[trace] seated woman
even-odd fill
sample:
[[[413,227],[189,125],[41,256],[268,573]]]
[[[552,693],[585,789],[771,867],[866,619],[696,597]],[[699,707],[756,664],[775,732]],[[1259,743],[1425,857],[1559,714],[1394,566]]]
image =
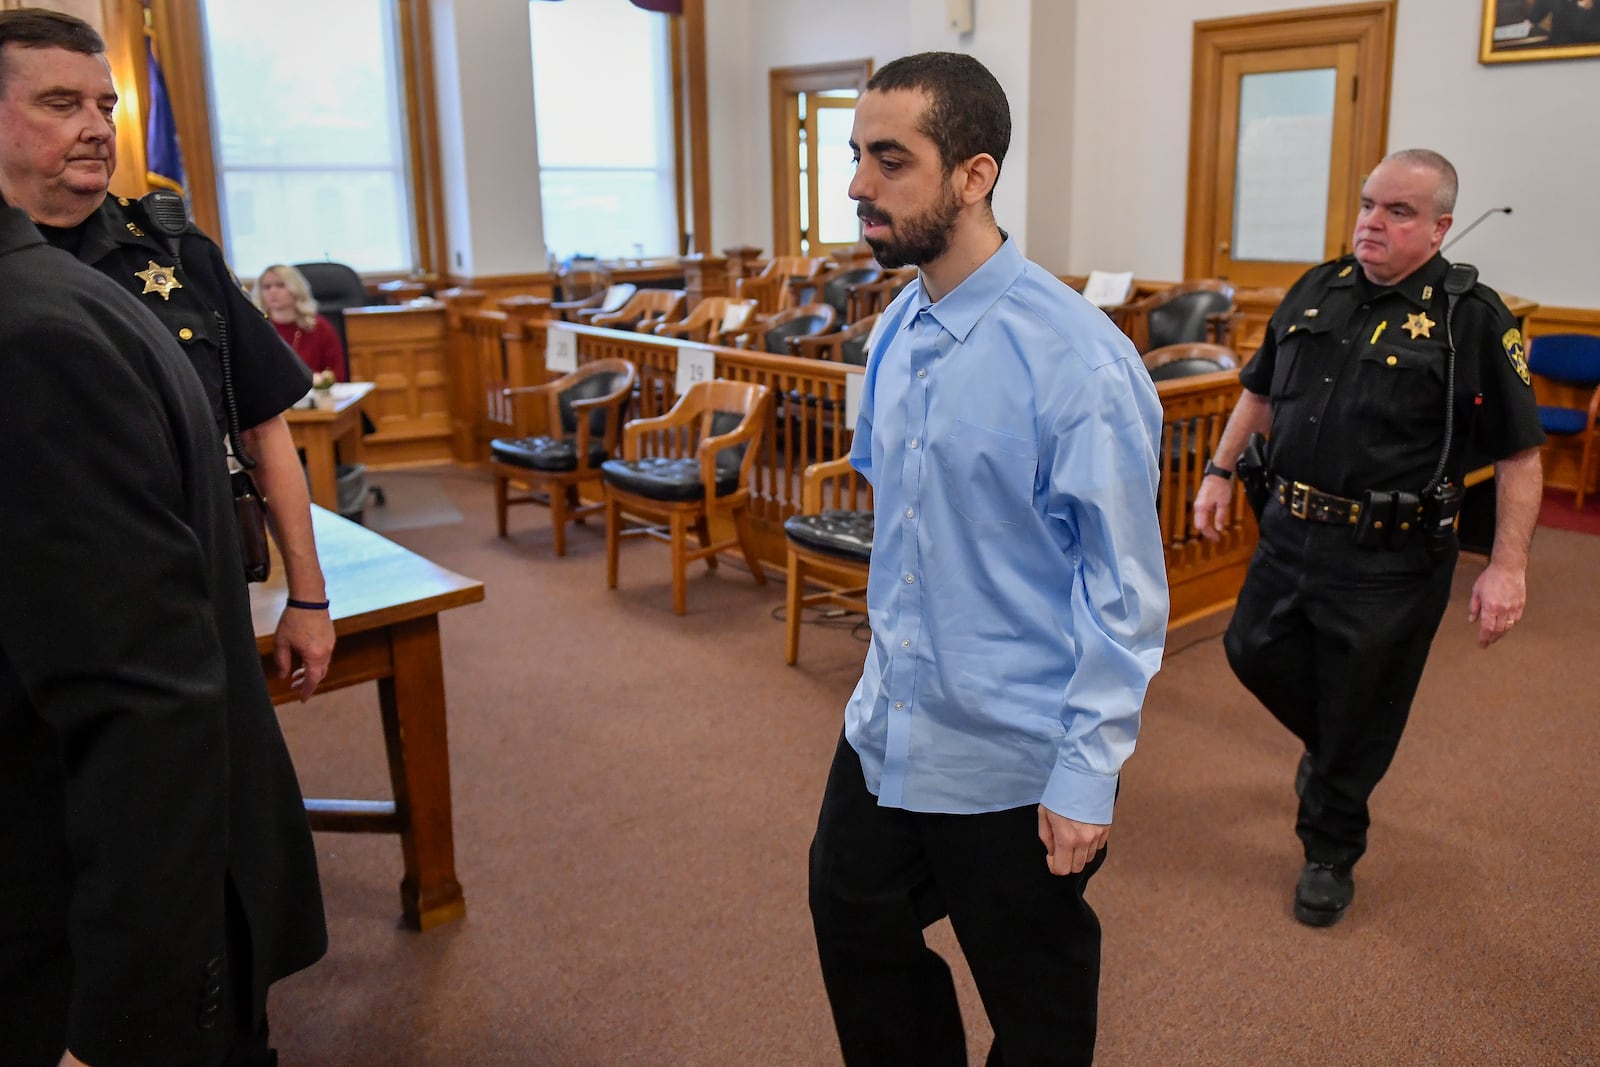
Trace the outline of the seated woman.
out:
[[[332,370],[337,381],[348,381],[348,373],[345,351],[337,333],[327,319],[320,315],[305,278],[292,266],[277,264],[268,267],[260,276],[254,292],[254,302],[266,315],[285,342],[313,372]]]

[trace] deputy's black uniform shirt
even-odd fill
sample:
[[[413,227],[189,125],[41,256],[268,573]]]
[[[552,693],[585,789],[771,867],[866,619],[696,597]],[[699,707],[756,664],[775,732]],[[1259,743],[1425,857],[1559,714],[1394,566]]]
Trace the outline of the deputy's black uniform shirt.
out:
[[[68,229],[41,228],[47,240],[116,281],[156,315],[185,352],[200,377],[220,433],[226,434],[227,422],[223,389],[218,312],[226,321],[240,430],[250,429],[287,409],[310,389],[310,372],[240,289],[216,244],[191,224],[179,239],[180,262],[176,261],[168,241],[149,222],[141,201],[109,196],[82,225]]]
[[[1271,399],[1272,419],[1267,461],[1274,474],[1341,496],[1358,498],[1368,490],[1422,490],[1434,472],[1444,441],[1447,346],[1444,278],[1450,264],[1438,254],[1395,287],[1379,287],[1368,281],[1352,255],[1315,267],[1294,284],[1271,320],[1263,346],[1239,374],[1244,388]],[[1480,284],[1459,299],[1452,328],[1457,350],[1455,373],[1455,424],[1448,475],[1458,485],[1466,472],[1469,434],[1474,456],[1496,461],[1540,444],[1544,439],[1528,377],[1522,339],[1512,316],[1492,289]]]

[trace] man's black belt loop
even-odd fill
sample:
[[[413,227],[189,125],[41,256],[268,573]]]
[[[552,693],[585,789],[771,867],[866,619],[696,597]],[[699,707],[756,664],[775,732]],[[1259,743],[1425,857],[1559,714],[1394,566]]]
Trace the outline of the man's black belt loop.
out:
[[[1273,491],[1278,500],[1293,517],[1306,521],[1339,525],[1354,525],[1358,523],[1362,508],[1361,501],[1322,492],[1304,483],[1279,477],[1273,479]]]

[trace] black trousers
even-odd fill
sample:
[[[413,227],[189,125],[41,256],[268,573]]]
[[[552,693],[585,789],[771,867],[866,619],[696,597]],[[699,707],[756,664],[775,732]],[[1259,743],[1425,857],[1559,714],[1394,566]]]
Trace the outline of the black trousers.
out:
[[[988,1057],[989,1065],[1091,1064],[1096,1033],[1101,934],[1097,917],[1082,895],[1089,879],[1105,858],[1103,850],[1082,873],[1063,877],[1049,874],[1034,806],[976,815],[933,815],[881,807],[866,787],[858,756],[841,735],[827,786],[810,855],[810,902],[822,971],[845,1061],[850,1067],[966,1065],[966,1043],[949,966],[924,941],[923,928],[948,914],[997,1037]]]
[[[1307,860],[1349,867],[1365,852],[1370,819],[1367,801],[1395,754],[1432,643],[1449,598],[1456,555],[1435,563],[1416,543],[1398,551],[1355,546],[1351,528],[1301,521],[1273,500],[1262,517],[1261,535],[1224,642],[1230,664],[1241,682],[1302,742],[1312,759],[1312,772],[1299,806],[1297,829]]]

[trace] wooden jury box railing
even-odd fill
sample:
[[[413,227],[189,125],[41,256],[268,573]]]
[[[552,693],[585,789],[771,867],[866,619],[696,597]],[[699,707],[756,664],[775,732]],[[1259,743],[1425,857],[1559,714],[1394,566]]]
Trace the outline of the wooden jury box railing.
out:
[[[615,356],[631,361],[640,371],[639,393],[630,417],[651,417],[665,412],[676,401],[675,378],[679,353],[687,349],[713,352],[717,377],[766,385],[775,396],[752,478],[752,518],[761,559],[778,570],[787,563],[782,522],[801,507],[801,475],[808,464],[848,453],[852,429],[843,418],[847,376],[861,370],[842,364],[698,344],[674,339],[560,323],[497,310],[452,309],[450,342],[456,459],[468,462],[484,462],[491,439],[511,434],[511,414],[503,389],[541,383],[557,376],[544,368],[548,330],[563,330],[575,335],[579,363]],[[1166,554],[1174,625],[1232,604],[1257,537],[1255,525],[1237,489],[1231,524],[1217,543],[1205,540],[1194,530],[1191,506],[1205,460],[1211,455],[1241,389],[1234,371],[1158,383],[1165,412],[1161,449],[1165,465],[1158,497],[1158,513]]]

